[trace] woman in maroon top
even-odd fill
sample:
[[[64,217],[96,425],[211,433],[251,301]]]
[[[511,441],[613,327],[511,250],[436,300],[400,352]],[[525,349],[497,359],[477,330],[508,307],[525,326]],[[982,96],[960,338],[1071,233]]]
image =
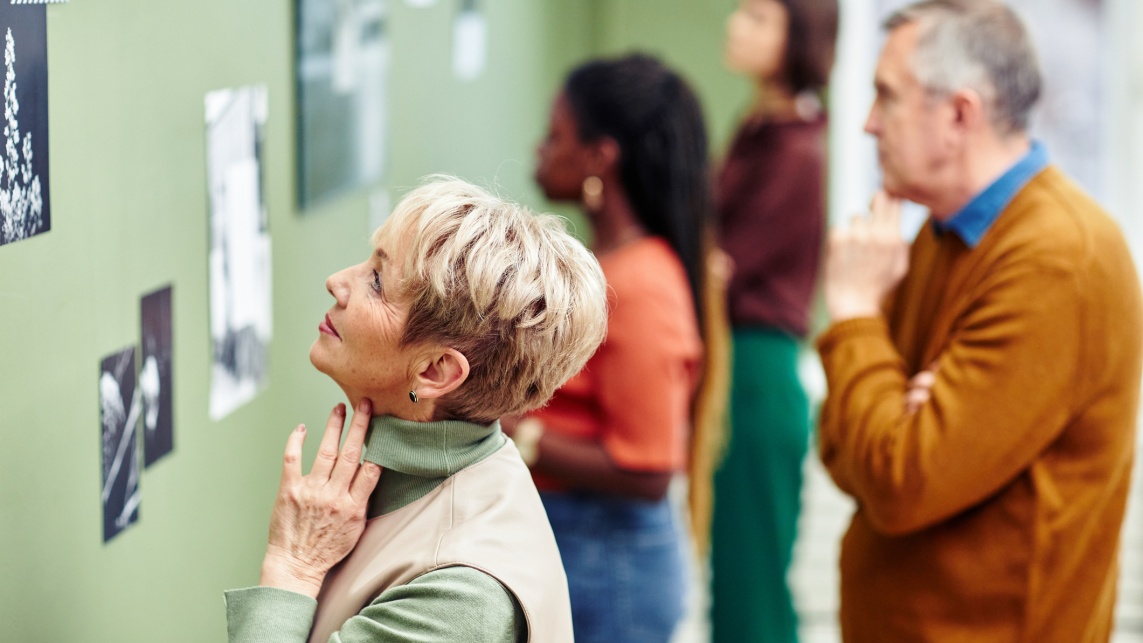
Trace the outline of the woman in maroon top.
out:
[[[799,344],[808,331],[811,301],[818,273],[825,217],[826,121],[818,99],[832,66],[837,27],[837,0],[742,0],[728,22],[726,64],[756,83],[755,99],[733,141],[717,184],[716,197],[722,246],[735,266],[728,288],[728,304],[733,333],[733,362],[731,400],[732,433],[726,457],[716,474],[712,543],[712,625],[714,642],[796,642],[797,621],[786,577],[792,554],[799,504],[801,468],[808,446],[810,424],[807,398],[796,373]]]

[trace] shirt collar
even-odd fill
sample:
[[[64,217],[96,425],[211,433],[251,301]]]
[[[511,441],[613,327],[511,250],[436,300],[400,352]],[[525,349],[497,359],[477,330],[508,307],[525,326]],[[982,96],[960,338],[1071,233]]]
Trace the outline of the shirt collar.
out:
[[[977,195],[959,211],[946,221],[942,222],[933,219],[933,226],[938,235],[946,231],[950,231],[957,235],[969,248],[976,248],[985,234],[1016,195],[1036,175],[1048,165],[1048,157],[1045,147],[1038,141],[1033,141],[1029,151],[1000,177]]]
[[[378,464],[383,468],[382,475],[370,500],[370,516],[388,513],[419,499],[455,473],[487,457],[498,450],[507,440],[500,428],[499,421],[484,425],[454,420],[430,422],[414,422],[390,416],[373,417],[365,443],[365,460]]]
[[[380,465],[385,469],[423,477],[449,476],[489,454],[505,442],[498,420],[488,425],[482,425],[454,420],[427,422],[414,422],[390,416],[379,416],[372,419],[369,433],[366,438],[366,460]]]

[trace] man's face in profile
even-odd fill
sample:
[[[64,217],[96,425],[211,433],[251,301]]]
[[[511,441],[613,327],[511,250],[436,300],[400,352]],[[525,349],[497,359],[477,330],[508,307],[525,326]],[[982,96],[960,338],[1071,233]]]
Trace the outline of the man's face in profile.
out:
[[[920,28],[913,22],[893,29],[888,35],[876,69],[874,81],[876,96],[865,125],[865,131],[877,138],[879,163],[883,173],[883,188],[892,195],[924,204],[938,187],[934,178],[947,157],[941,148],[942,135],[949,109],[948,102],[928,91],[918,80],[913,70],[912,64]]]

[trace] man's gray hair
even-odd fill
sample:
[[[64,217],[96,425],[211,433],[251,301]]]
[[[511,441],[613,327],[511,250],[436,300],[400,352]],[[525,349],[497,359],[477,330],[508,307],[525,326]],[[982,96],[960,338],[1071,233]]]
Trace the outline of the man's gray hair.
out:
[[[1034,48],[1025,26],[1012,9],[996,0],[923,0],[900,9],[886,19],[883,26],[887,31],[915,22],[919,29],[917,49],[911,62],[913,71],[919,82],[929,91],[936,94],[947,94],[963,89],[973,89],[983,97],[990,121],[1000,134],[1027,130],[1030,111],[1041,94],[1041,71]]]

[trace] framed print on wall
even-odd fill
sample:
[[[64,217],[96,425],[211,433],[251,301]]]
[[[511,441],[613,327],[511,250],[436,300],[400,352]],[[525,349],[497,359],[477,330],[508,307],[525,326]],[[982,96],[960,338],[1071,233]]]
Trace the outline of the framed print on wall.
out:
[[[46,26],[46,8],[42,5],[17,6],[13,5],[0,10],[0,35],[4,37],[3,136],[0,163],[0,245],[16,242],[49,231],[51,226],[49,189],[48,140],[48,80]]]
[[[386,0],[297,0],[297,67],[298,200],[301,207],[305,208],[347,191],[375,182],[382,177],[385,163],[386,127],[386,98],[389,59]]]

